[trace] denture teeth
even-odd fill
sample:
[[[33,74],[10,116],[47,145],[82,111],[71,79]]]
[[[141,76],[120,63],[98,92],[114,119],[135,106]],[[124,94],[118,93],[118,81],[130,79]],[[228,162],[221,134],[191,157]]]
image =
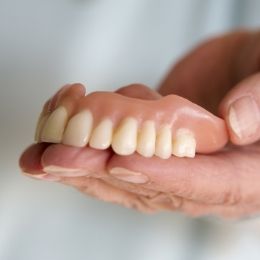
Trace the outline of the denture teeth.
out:
[[[158,132],[156,140],[155,155],[163,159],[167,159],[171,156],[172,150],[172,132],[170,126],[166,125],[162,127]]]
[[[41,135],[41,141],[46,142],[56,143],[60,143],[63,135],[64,129],[68,120],[68,114],[66,108],[62,106],[60,106],[51,113],[44,126]]]
[[[113,124],[111,120],[109,119],[103,119],[93,131],[89,142],[89,146],[96,149],[107,149],[111,144],[112,140],[113,128]]]
[[[138,124],[136,119],[130,117],[125,119],[124,119],[116,130],[113,137],[112,142],[112,147],[115,152],[120,155],[129,155],[135,152],[137,143],[137,132]]]
[[[41,140],[41,133],[44,126],[49,116],[49,114],[45,114],[47,115],[42,115],[39,117],[35,133],[35,138],[33,139],[37,142],[40,142]]]
[[[154,155],[155,150],[156,132],[155,125],[153,121],[145,121],[142,126],[142,127],[138,136],[137,149],[136,149],[138,153],[145,157],[150,157]]]
[[[188,157],[193,158],[195,155],[196,145],[196,141],[192,133],[187,129],[179,129],[177,132],[173,142],[172,154],[179,157]]]
[[[92,113],[88,110],[84,110],[79,113],[75,115],[70,119],[65,131],[64,134],[62,142],[64,144],[79,147],[85,147],[88,142],[91,134],[93,122],[93,118]]]

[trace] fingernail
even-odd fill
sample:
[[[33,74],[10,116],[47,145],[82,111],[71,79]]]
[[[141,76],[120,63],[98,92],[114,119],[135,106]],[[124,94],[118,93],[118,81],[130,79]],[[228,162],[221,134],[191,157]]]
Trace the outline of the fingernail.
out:
[[[60,175],[66,177],[73,177],[86,176],[88,175],[87,171],[84,171],[80,169],[74,168],[67,168],[54,165],[50,165],[43,168],[43,170],[44,172],[55,175]]]
[[[60,177],[51,175],[46,173],[40,174],[33,174],[25,172],[23,172],[21,173],[31,178],[41,180],[54,181],[58,181],[62,179]]]
[[[244,96],[232,103],[229,109],[228,116],[229,125],[238,138],[243,139],[241,138],[249,137],[253,135],[257,132],[259,126],[260,116],[260,112],[257,104],[253,98],[249,96]]]
[[[137,184],[141,184],[145,183],[149,181],[149,178],[145,175],[139,172],[135,172],[127,169],[126,168],[116,167],[114,168],[113,168],[109,171],[112,176],[120,180],[128,182]]]

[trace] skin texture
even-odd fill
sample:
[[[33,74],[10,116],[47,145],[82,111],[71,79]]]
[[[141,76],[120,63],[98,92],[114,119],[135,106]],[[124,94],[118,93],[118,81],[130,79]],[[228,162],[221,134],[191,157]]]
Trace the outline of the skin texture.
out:
[[[247,135],[247,128],[240,139],[231,128],[228,117],[231,104],[246,94],[252,96],[260,110],[260,97],[259,93],[260,83],[260,37],[258,32],[235,32],[211,40],[201,45],[181,60],[169,73],[161,85],[158,92],[162,95],[176,94],[188,99],[225,119],[229,131],[230,143],[223,149],[213,154],[207,155],[198,155],[193,159],[172,157],[166,160],[154,157],[148,159],[136,154],[129,156],[117,156],[111,150],[99,151],[88,147],[80,148],[69,147],[59,144],[52,145],[44,144],[37,144],[30,147],[24,152],[20,159],[20,165],[23,171],[31,173],[32,177],[46,180],[52,176],[58,178],[60,182],[74,187],[85,193],[102,199],[145,211],[154,211],[164,209],[183,212],[192,216],[212,215],[230,218],[244,217],[260,213],[260,177],[259,173],[260,165],[259,157],[260,153],[259,131]],[[144,174],[150,180],[145,183],[135,184],[119,180],[110,175],[111,169],[120,167],[138,173]],[[149,99],[158,97],[158,93],[149,90],[143,86],[134,85],[120,90],[121,94],[131,97],[147,98],[149,92]],[[44,168],[51,165],[80,169],[79,177],[71,177],[74,173],[61,170],[51,174],[42,176]],[[255,123],[260,127],[260,120],[256,117]]]

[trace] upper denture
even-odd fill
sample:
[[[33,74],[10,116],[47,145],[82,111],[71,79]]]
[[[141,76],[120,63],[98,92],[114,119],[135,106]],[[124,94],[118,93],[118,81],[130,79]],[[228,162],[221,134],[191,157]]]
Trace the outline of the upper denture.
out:
[[[127,155],[136,151],[144,156],[149,157],[155,154],[162,158],[168,158],[170,153],[179,156],[194,157],[196,147],[196,152],[205,153],[216,151],[223,147],[228,140],[226,127],[224,121],[197,105],[181,97],[174,95],[170,95],[157,100],[144,100],[127,97],[116,93],[106,92],[95,92],[85,96],[79,96],[75,95],[70,99],[68,95],[64,99],[60,99],[58,106],[42,127],[40,140],[50,142],[56,141],[75,146],[84,146],[90,143],[90,146],[97,149],[106,149],[111,144],[115,152],[122,155]],[[65,116],[64,108],[68,115],[67,122],[64,124]],[[63,119],[56,119],[60,114]],[[171,136],[167,135],[167,131],[170,131]],[[56,137],[50,136],[55,132]],[[56,128],[55,131],[47,128]],[[60,138],[61,132],[63,136],[61,141]],[[170,142],[168,145],[164,142]]]

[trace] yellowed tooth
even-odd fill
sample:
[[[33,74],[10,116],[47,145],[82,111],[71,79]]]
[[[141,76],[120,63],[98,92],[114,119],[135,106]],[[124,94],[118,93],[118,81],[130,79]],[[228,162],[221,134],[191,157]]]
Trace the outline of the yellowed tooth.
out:
[[[42,130],[49,116],[49,114],[43,115],[41,114],[38,120],[37,126],[36,128],[34,140],[37,142],[38,142],[42,141],[40,139],[42,138],[40,138]]]
[[[145,121],[142,126],[141,130],[138,136],[137,148],[137,152],[145,157],[149,157],[153,156],[155,151],[156,131],[154,122],[149,120],[150,121]]]
[[[89,140],[91,134],[93,122],[93,118],[92,113],[88,110],[84,110],[79,113],[75,115],[70,119],[63,136],[62,143],[68,145],[79,147],[83,147],[86,146]]]
[[[171,156],[172,150],[172,133],[171,129],[169,125],[164,125],[158,132],[156,140],[155,155],[163,159],[167,159]]]
[[[112,147],[115,152],[120,155],[129,155],[135,152],[137,143],[137,133],[138,123],[136,119],[130,117],[125,119],[124,119],[116,130],[113,137],[112,142]]]
[[[93,131],[89,142],[89,146],[96,149],[107,149],[111,144],[112,140],[113,128],[113,124],[111,120],[109,119],[103,119],[97,126]]]
[[[41,141],[46,142],[56,143],[60,143],[62,139],[63,133],[68,120],[68,114],[66,108],[62,106],[60,106],[51,113],[45,124],[41,133]]]
[[[196,141],[193,134],[190,130],[186,129],[179,129],[176,133],[176,135],[173,142],[172,153],[174,155],[180,157],[188,157],[193,158],[195,155],[196,145]]]

